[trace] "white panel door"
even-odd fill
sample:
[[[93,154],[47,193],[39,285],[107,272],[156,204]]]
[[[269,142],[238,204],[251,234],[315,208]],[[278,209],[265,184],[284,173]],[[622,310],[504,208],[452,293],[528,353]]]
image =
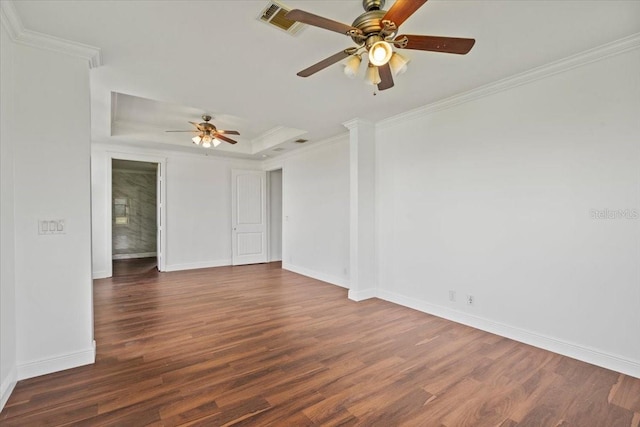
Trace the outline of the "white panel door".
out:
[[[266,208],[266,172],[250,170],[232,170],[232,265],[241,265],[267,262],[267,231]]]

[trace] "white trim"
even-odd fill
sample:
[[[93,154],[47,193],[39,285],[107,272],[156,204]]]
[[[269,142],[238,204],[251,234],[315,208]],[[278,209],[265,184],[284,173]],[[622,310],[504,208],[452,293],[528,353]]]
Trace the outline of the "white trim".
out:
[[[187,151],[177,150],[173,147],[168,148],[155,146],[156,147],[135,145],[136,141],[128,141],[114,139],[108,140],[98,140],[92,138],[91,146],[92,154],[99,153],[116,153],[125,155],[140,156],[152,156],[166,158],[172,158],[176,157],[185,158],[195,158],[232,165],[233,167],[242,168],[253,167],[261,164],[262,160],[218,155],[211,155],[217,151],[209,150],[205,152],[192,150]],[[172,144],[163,144],[169,146]],[[175,147],[182,147],[176,145]]]
[[[308,133],[308,131],[300,129],[281,126],[277,126],[260,135],[250,141],[251,155],[254,155],[266,152],[270,152],[274,148],[283,143],[300,137]]]
[[[272,230],[271,229],[271,207],[272,203],[271,198],[271,176],[269,171],[265,171],[265,178],[266,190],[265,194],[266,210],[266,242],[267,242],[266,249],[266,262],[273,262],[272,258],[271,249]]]
[[[0,1],[0,19],[4,28],[6,28],[8,35],[10,36],[11,40],[15,42],[18,37],[19,33],[23,31],[22,24],[13,5],[11,1]]]
[[[285,196],[283,194],[284,180],[284,168],[276,168],[278,169],[267,170],[265,171],[267,176],[267,220],[268,224],[267,231],[267,262],[281,262],[282,260],[283,223],[282,218],[283,220],[282,209],[281,214],[280,241],[280,257],[274,258],[271,249],[273,236],[272,223],[272,201],[271,197],[272,193],[272,172],[280,171],[282,176],[280,188],[280,194],[282,204]]]
[[[347,141],[349,140],[349,133],[347,132],[316,142],[310,142],[309,145],[295,149],[272,158],[268,158],[261,160],[261,166],[263,170],[268,171],[279,169],[284,169],[284,161],[290,158],[310,153],[319,149],[329,147],[334,144]]]
[[[289,263],[283,262],[282,265],[282,269],[286,270],[321,281],[348,289],[349,287],[349,281],[347,278],[343,278],[324,273],[319,272],[307,268],[294,265]]]
[[[618,40],[529,70],[485,85],[460,94],[449,97],[380,121],[376,125],[382,127],[391,127],[407,120],[413,120],[432,113],[450,108],[522,85],[526,84],[588,64],[594,62],[635,49],[640,47],[640,33],[635,34]]]
[[[10,396],[17,382],[17,370],[15,366],[14,366],[9,373],[0,386],[0,412],[2,411]]]
[[[350,299],[358,301],[374,297],[376,292],[377,280],[376,216],[376,181],[375,124],[367,120],[356,118],[343,123],[349,131],[349,266],[351,288],[349,294]]]
[[[140,258],[146,258],[153,257],[157,256],[157,252],[146,252],[144,253],[120,254],[113,254],[112,257],[113,260],[131,259]]]
[[[473,315],[455,310],[450,308],[429,303],[425,301],[384,290],[378,290],[378,298],[462,324],[550,351],[559,354],[639,378],[640,378],[640,361],[635,361],[588,347],[565,341]]]
[[[102,65],[101,49],[96,47],[72,41],[26,29],[25,29],[19,16],[16,10],[12,0],[2,0],[0,3],[0,16],[13,42],[24,45],[51,51],[68,55],[88,61],[89,68],[95,68]]]
[[[113,274],[108,271],[100,270],[102,271],[93,271],[92,275],[92,279],[100,279],[112,277],[110,276]]]
[[[377,297],[377,288],[367,288],[369,289],[357,290],[352,290],[354,289],[349,290],[348,297],[349,299],[357,302]]]
[[[18,380],[22,380],[68,369],[95,363],[96,349],[96,343],[94,339],[90,348],[77,352],[65,354],[50,358],[19,364],[17,368],[17,376]]]
[[[230,266],[232,262],[231,259],[224,259],[220,260],[188,263],[180,264],[176,264],[166,265],[164,271],[168,272],[188,270],[209,268],[226,266]]]
[[[158,259],[158,271],[166,271],[167,253],[167,234],[166,230],[167,206],[167,158],[158,156],[110,151],[105,151],[106,167],[106,171],[105,206],[107,206],[107,217],[104,225],[105,229],[106,243],[106,253],[110,259],[105,260],[105,265],[109,265],[108,275],[102,277],[111,277],[113,273],[111,265],[113,258],[112,225],[113,220],[111,207],[112,191],[112,160],[114,159],[157,163],[162,170],[163,178],[163,184],[161,188],[161,193],[156,196],[158,200],[163,200],[161,214],[158,218],[163,227],[159,244],[162,252],[164,256]]]

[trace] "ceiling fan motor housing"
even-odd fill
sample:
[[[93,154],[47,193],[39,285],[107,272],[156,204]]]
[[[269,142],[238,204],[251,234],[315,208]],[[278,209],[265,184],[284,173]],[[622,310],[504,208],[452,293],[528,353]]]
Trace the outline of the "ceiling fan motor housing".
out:
[[[356,28],[360,29],[365,36],[374,33],[378,33],[384,28],[381,22],[382,19],[387,12],[383,10],[372,10],[364,13],[354,20],[352,26]],[[356,37],[352,36],[355,43],[360,44],[362,43],[362,40]]]
[[[208,122],[213,118],[209,115],[203,115],[202,118],[204,122],[199,124],[202,131],[207,133],[205,134],[211,134],[209,133],[214,132],[218,129],[212,124]]]

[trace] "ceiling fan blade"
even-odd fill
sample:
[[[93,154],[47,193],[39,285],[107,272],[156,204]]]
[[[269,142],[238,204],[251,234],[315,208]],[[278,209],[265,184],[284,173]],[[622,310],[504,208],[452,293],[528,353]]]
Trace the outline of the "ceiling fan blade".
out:
[[[225,141],[231,144],[235,144],[238,142],[222,135],[216,132],[214,135],[215,138],[220,140]]]
[[[351,31],[362,32],[358,29],[351,26],[301,10],[297,9],[293,9],[286,14],[285,18],[295,21],[300,22],[346,35]]]
[[[346,58],[355,52],[358,48],[350,48],[339,52],[309,67],[297,73],[298,76],[303,77],[308,77],[341,60]]]
[[[241,134],[237,131],[233,130],[217,130],[217,133],[222,134],[239,135]]]
[[[201,123],[198,123],[190,121],[188,122],[195,126],[196,126],[198,130],[203,130],[200,124]]]
[[[378,68],[381,81],[378,85],[378,89],[381,91],[388,89],[394,86],[394,83],[392,74],[389,63],[386,63]]]
[[[381,20],[388,20],[394,22],[398,27],[404,22],[428,0],[397,0],[393,5],[387,12]]]
[[[192,132],[196,133],[201,131],[195,130],[167,130],[164,132]]]
[[[411,49],[446,53],[459,54],[463,55],[468,53],[475,44],[475,39],[418,35],[399,35],[394,41],[394,43],[399,42],[398,46],[405,49]],[[403,39],[406,39],[406,45],[405,43]]]

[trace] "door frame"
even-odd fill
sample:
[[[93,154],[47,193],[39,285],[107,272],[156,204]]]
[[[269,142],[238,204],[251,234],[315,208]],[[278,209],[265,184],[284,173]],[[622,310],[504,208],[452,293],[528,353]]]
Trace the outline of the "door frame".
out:
[[[107,165],[106,172],[106,189],[105,193],[107,212],[105,224],[107,252],[109,257],[108,268],[108,277],[113,277],[113,268],[112,263],[113,255],[112,226],[113,222],[112,213],[112,174],[113,170],[112,165],[112,160],[124,160],[145,162],[158,164],[161,174],[162,180],[156,174],[156,185],[160,185],[160,191],[157,191],[156,199],[157,217],[157,226],[160,233],[160,238],[157,238],[157,247],[158,271],[165,271],[166,265],[167,244],[166,231],[166,191],[167,185],[166,170],[167,158],[165,157],[115,152],[107,152],[106,159]]]
[[[232,241],[231,266],[268,262],[269,256],[269,240],[268,233],[269,229],[268,204],[268,173],[261,169],[231,169],[231,231]],[[244,175],[260,175],[261,180],[260,193],[261,200],[260,215],[262,219],[261,232],[263,233],[262,240],[262,252],[260,256],[246,256],[242,259],[243,256],[238,254],[238,233],[248,233],[245,227],[253,228],[254,224],[243,224],[244,231],[239,230],[241,224],[237,224],[238,206],[238,202],[237,177]]]
[[[283,239],[284,229],[283,231],[284,223],[284,168],[281,166],[279,167],[272,168],[265,170],[267,177],[267,219],[268,223],[267,232],[267,262],[275,262],[271,249],[271,245],[273,237],[272,222],[272,200],[271,196],[272,182],[272,173],[279,170],[282,176],[280,189],[282,206],[281,207],[280,245],[280,262],[283,259],[282,254]]]

